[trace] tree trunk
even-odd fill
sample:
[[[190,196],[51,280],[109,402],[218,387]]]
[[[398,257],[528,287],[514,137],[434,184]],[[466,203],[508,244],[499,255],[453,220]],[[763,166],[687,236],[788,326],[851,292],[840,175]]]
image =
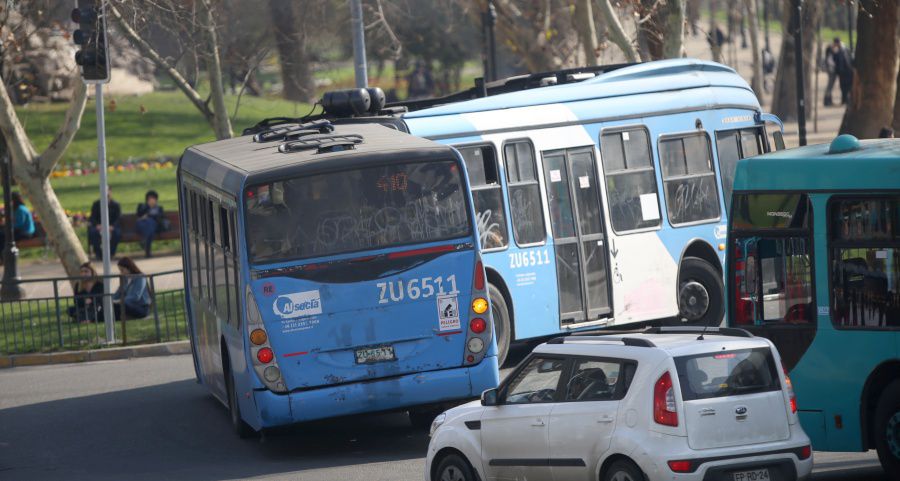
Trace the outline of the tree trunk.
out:
[[[13,170],[16,181],[23,194],[28,198],[34,211],[39,218],[47,238],[69,277],[79,277],[79,266],[89,260],[64,209],[60,204],[48,178],[37,175],[33,172],[26,172],[21,166],[16,165]]]
[[[759,99],[761,104],[763,100],[762,96],[763,88],[763,76],[761,60],[761,49],[759,44],[757,18],[756,0],[744,0],[745,10],[748,19],[748,23],[752,52],[752,64],[753,72],[751,80],[751,87]]]
[[[900,14],[897,2],[889,1],[861,0],[859,4],[859,14],[857,20],[857,40],[854,64],[854,78],[849,102],[843,118],[840,132],[852,134],[859,138],[872,138],[877,137],[881,129],[891,125],[894,115],[894,106],[896,102],[898,53],[898,23],[900,23]]]
[[[638,55],[630,39],[621,24],[609,0],[599,0],[599,4],[600,10],[608,28],[609,38],[616,46],[618,46],[625,56],[628,62],[638,62]]]
[[[574,18],[573,18],[585,58],[586,65],[594,66],[598,64],[597,58],[599,51],[597,35],[592,6],[592,0],[578,0],[575,7]]]
[[[663,59],[664,53],[664,18],[660,12],[666,7],[660,2],[656,0],[640,0],[640,4],[639,13],[637,21],[642,22],[638,24],[637,28],[639,52],[642,60],[646,61]]]
[[[681,58],[684,53],[684,31],[686,7],[685,0],[668,0],[665,9],[664,15],[663,48],[663,54],[664,58]]]
[[[795,121],[797,117],[797,89],[795,73],[794,37],[792,28],[794,15],[793,0],[785,0],[782,19],[783,30],[782,41],[774,87],[771,111],[785,121]],[[815,35],[815,27],[821,12],[821,6],[818,0],[804,0],[803,5],[803,12],[801,16],[802,26],[804,85],[807,100],[805,105],[806,115],[810,115],[812,102],[816,100],[810,98],[811,75],[814,64],[813,51]]]
[[[900,68],[898,68],[898,74],[896,83],[895,104],[894,102],[893,122],[892,127],[897,137],[900,138]]]
[[[303,102],[313,101],[315,97],[315,88],[310,67],[310,57],[306,44],[307,30],[303,13],[311,9],[309,0],[298,1],[269,0],[269,8],[272,19],[276,44],[279,55],[283,88],[282,96],[288,100]]]
[[[707,40],[710,46],[713,61],[720,63],[723,61],[722,48],[718,41],[718,34],[719,28],[716,19],[719,4],[718,0],[710,0],[709,6],[710,12],[709,14],[710,20],[707,36]]]
[[[224,98],[225,94],[215,21],[209,0],[202,0],[201,3],[204,11],[207,47],[207,53],[208,57],[207,68],[210,81],[210,95],[212,100],[214,116],[214,130],[218,140],[227,139],[233,137],[233,133]]]

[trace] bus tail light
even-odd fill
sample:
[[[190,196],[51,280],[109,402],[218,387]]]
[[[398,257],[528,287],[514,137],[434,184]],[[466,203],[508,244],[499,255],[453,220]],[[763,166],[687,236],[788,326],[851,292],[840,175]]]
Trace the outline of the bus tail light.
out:
[[[465,365],[479,364],[487,353],[493,334],[493,329],[491,321],[490,304],[488,300],[486,290],[487,286],[485,269],[481,258],[477,254],[473,276],[472,291],[472,300],[470,306],[468,328],[465,347],[464,358]]]
[[[654,387],[654,398],[653,403],[654,421],[658,424],[676,427],[678,426],[678,419],[674,388],[670,373],[667,371],[658,379]]]
[[[249,288],[246,293],[247,325],[248,338],[250,343],[250,352],[253,368],[261,382],[272,392],[281,393],[288,392],[285,384],[273,349],[255,298]]]

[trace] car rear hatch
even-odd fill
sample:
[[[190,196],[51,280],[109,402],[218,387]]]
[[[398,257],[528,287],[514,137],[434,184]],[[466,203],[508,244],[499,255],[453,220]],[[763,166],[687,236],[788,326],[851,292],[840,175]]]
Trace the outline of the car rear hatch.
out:
[[[288,390],[391,377],[411,373],[455,367],[464,364],[467,318],[477,257],[472,243],[462,242],[419,248],[406,247],[377,255],[324,264],[309,264],[293,268],[257,273],[252,289]]]
[[[684,405],[685,421],[689,446],[694,450],[758,444],[788,439],[790,434],[786,403],[773,356],[768,346],[754,349],[728,350],[675,358]]]

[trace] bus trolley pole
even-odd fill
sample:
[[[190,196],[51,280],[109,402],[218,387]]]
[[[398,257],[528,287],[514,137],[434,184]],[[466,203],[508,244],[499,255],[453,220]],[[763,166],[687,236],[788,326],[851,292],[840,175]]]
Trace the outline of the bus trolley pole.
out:
[[[796,87],[797,97],[799,146],[807,146],[805,101],[804,74],[803,69],[802,30],[802,6],[803,0],[792,0],[794,10],[794,23],[793,27],[795,58]]]
[[[100,194],[101,230],[103,269],[103,284],[104,288],[103,303],[103,309],[107,343],[112,344],[116,342],[115,335],[115,313],[113,307],[111,288],[110,235],[109,216],[109,202],[108,191],[104,109],[102,83],[95,83],[96,120],[97,126],[99,174]]]
[[[361,0],[349,0],[351,14],[352,40],[354,55],[354,60],[355,80],[357,88],[367,88],[367,65],[365,47],[365,38]]]

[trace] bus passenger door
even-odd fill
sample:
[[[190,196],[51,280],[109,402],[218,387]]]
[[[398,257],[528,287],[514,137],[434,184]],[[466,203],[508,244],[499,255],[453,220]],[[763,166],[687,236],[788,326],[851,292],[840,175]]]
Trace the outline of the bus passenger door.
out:
[[[600,203],[600,192],[598,187],[596,161],[590,147],[542,153],[543,157],[548,201],[553,232],[559,294],[561,326],[592,321],[610,314],[609,275],[607,257],[606,238]]]

